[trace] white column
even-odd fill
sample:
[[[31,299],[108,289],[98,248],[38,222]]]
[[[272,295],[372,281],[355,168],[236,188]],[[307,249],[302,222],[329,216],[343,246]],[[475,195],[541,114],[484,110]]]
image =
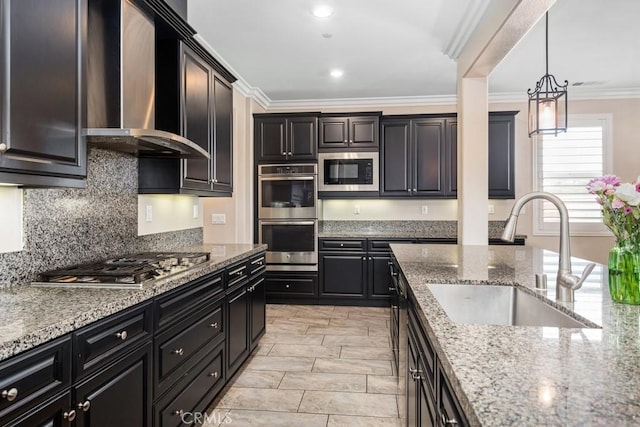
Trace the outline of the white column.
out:
[[[458,134],[457,139],[458,167],[457,186],[458,208],[458,243],[464,245],[486,245],[488,240],[488,100],[487,77],[475,77],[471,78],[463,78],[458,81]]]

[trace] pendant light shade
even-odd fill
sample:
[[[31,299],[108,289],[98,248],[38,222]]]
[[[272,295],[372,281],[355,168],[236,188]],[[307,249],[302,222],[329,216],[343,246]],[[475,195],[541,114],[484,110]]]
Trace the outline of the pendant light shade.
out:
[[[529,99],[528,104],[528,131],[530,137],[535,134],[556,134],[567,131],[567,91],[568,81],[564,80],[564,85],[559,85],[554,76],[549,74],[548,69],[548,11],[545,17],[545,41],[546,73],[536,84],[535,90],[527,90]]]

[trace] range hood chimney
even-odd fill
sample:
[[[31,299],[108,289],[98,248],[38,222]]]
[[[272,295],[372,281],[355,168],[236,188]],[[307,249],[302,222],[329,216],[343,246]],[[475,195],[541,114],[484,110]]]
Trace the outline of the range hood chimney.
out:
[[[197,144],[179,135],[159,130],[155,126],[155,29],[153,17],[129,0],[89,0],[88,68],[87,77],[88,109],[86,135],[89,145],[151,157],[210,158],[208,152]]]

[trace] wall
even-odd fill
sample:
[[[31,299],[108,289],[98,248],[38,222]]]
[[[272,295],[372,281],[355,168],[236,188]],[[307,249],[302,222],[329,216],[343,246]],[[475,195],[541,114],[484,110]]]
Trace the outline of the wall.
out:
[[[174,231],[202,227],[202,223],[203,219],[201,202],[197,196],[181,195],[176,195],[153,194],[149,195],[138,195],[137,211],[138,235],[146,235],[170,231]],[[150,206],[151,212],[151,220],[148,222],[147,213]]]
[[[234,188],[232,197],[216,198],[201,198],[203,210],[203,235],[204,243],[253,243],[253,181],[254,177],[253,164],[253,114],[265,112],[254,100],[245,97],[234,89],[233,108],[233,148],[234,152],[233,161],[233,180]],[[211,214],[225,214],[226,224],[212,224]]]
[[[153,234],[138,237],[137,159],[127,154],[90,148],[88,155],[87,189],[23,189],[23,214],[24,250],[0,254],[0,287],[27,283],[35,279],[38,272],[141,251],[170,250],[202,243],[202,231],[200,227],[184,230]],[[2,237],[7,232],[3,228]]]
[[[22,219],[22,210],[23,190],[15,187],[0,187],[0,208],[2,221],[0,221],[0,253],[22,250],[23,246]]]

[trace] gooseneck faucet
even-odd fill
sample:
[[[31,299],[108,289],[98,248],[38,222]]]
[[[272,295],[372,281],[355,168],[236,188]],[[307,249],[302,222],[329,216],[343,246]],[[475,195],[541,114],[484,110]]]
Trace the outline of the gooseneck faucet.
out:
[[[573,275],[571,267],[570,241],[569,228],[569,220],[567,208],[560,198],[551,193],[545,192],[531,192],[520,197],[513,206],[509,217],[505,225],[501,240],[512,242],[514,241],[518,216],[523,206],[532,199],[543,199],[549,201],[558,209],[560,216],[559,259],[559,268],[557,273],[556,286],[556,300],[560,302],[573,302],[574,298],[574,291],[580,288],[595,266],[593,263],[588,264],[584,270],[581,277]]]

